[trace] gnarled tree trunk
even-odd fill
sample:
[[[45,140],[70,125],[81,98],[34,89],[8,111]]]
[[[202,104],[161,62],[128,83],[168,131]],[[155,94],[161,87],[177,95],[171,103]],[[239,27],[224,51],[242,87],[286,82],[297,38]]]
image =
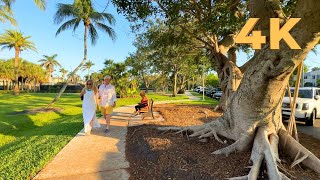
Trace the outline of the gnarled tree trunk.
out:
[[[217,140],[223,143],[218,136],[223,136],[235,140],[233,144],[214,152],[214,154],[223,154],[227,155],[236,151],[241,151],[252,147],[251,160],[253,164],[248,175],[236,179],[257,179],[260,170],[261,164],[265,162],[269,179],[288,179],[284,174],[279,171],[277,166],[279,161],[278,148],[284,149],[293,160],[292,166],[301,163],[319,173],[320,173],[320,160],[291,137],[288,134],[282,122],[281,111],[282,98],[283,98],[290,76],[295,68],[304,60],[307,54],[320,40],[320,0],[301,0],[297,2],[296,12],[291,17],[301,17],[300,21],[291,31],[292,36],[300,46],[302,50],[291,50],[282,40],[280,44],[280,50],[270,50],[268,45],[258,52],[255,55],[246,66],[241,82],[236,90],[228,95],[227,104],[223,116],[212,122],[203,125],[187,127],[181,129],[194,132],[191,136],[199,136],[199,138],[205,138],[213,136]],[[235,70],[240,69],[232,65],[232,61],[228,61],[224,66],[230,63],[228,66]],[[169,129],[178,129],[172,127]]]

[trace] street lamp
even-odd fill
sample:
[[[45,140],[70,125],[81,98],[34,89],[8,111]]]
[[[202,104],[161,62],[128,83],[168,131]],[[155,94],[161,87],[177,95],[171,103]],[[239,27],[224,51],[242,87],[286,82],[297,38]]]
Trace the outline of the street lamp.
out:
[[[202,69],[202,89],[203,87],[202,94],[202,99],[204,102],[205,98],[204,100],[205,87],[204,83],[205,71],[204,72],[205,66],[203,65],[201,65]]]

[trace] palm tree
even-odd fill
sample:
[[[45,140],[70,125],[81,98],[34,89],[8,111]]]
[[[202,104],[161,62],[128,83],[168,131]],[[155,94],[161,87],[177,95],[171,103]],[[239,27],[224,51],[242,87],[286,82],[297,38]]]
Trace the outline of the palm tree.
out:
[[[14,16],[13,12],[11,8],[11,2],[9,1],[1,0],[0,7],[0,20],[2,23],[6,23],[4,22],[9,21],[12,25],[16,26],[17,24],[16,20],[12,17]]]
[[[34,0],[34,2],[41,10],[45,10],[46,6],[46,0]],[[0,4],[4,4],[1,6],[4,6],[11,9],[11,5],[16,1],[14,0],[0,0]]]
[[[17,23],[13,16],[14,16],[13,12],[11,8],[13,2],[14,4],[15,0],[0,0],[0,21],[4,23],[7,21],[9,21],[12,25],[16,26],[17,24]],[[46,6],[46,0],[34,0],[34,2],[40,9],[45,10]]]
[[[57,54],[55,54],[51,56],[43,55],[44,59],[39,60],[38,62],[42,62],[40,66],[45,67],[46,71],[47,69],[49,82],[50,84],[52,81],[52,74],[54,70],[54,66],[58,66],[61,67],[61,66],[57,60],[55,59],[57,56]]]
[[[8,48],[10,51],[13,47],[15,50],[15,56],[14,67],[15,81],[14,94],[17,95],[19,94],[18,79],[19,75],[18,74],[19,59],[19,55],[21,52],[21,51],[30,49],[36,52],[37,51],[35,47],[34,43],[28,40],[31,36],[26,36],[24,37],[22,33],[18,31],[12,30],[6,30],[6,32],[5,33],[0,35],[0,46],[3,46],[2,49]]]
[[[66,80],[65,79],[65,75],[66,75],[68,71],[66,69],[62,68],[58,71],[62,73],[62,81]]]
[[[34,0],[34,2],[41,10],[45,10],[46,6],[46,0]]]
[[[98,38],[98,34],[96,28],[96,27],[101,30],[108,34],[111,39],[114,40],[116,36],[114,30],[110,27],[105,24],[105,21],[112,25],[116,22],[112,14],[106,13],[102,13],[98,12],[94,9],[92,5],[91,0],[75,0],[75,4],[58,4],[58,9],[54,16],[54,20],[56,24],[60,24],[67,19],[69,19],[61,25],[57,31],[56,35],[60,34],[61,32],[72,28],[74,32],[78,27],[81,22],[83,23],[84,27],[84,57],[80,64],[71,72],[71,76],[67,78],[66,82],[73,76],[85,62],[87,58],[87,36],[89,35],[93,46]],[[67,83],[63,86],[60,91],[54,99],[48,106],[48,107],[52,105],[61,95],[64,91],[67,85]]]
[[[90,68],[95,65],[92,61],[89,60],[89,61],[85,63],[82,67],[82,69],[83,71],[88,70],[88,80],[91,79],[90,76]]]

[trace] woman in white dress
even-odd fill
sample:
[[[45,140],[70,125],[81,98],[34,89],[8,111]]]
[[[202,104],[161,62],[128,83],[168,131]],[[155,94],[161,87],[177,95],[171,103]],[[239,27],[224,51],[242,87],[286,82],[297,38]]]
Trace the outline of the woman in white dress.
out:
[[[92,80],[88,80],[86,83],[86,87],[82,89],[80,96],[83,96],[82,110],[83,114],[84,126],[84,131],[86,135],[90,135],[91,130],[94,126],[94,128],[99,128],[100,126],[99,122],[97,120],[96,116],[97,98],[98,90],[94,85]]]

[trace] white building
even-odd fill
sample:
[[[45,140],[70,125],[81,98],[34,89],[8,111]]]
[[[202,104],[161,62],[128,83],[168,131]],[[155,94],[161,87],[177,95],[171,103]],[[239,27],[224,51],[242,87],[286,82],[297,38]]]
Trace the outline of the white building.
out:
[[[316,70],[318,71],[314,71],[308,72],[304,74],[304,78],[303,80],[304,84],[308,82],[313,84],[313,86],[318,86],[317,81],[319,78],[320,80],[320,70]]]

